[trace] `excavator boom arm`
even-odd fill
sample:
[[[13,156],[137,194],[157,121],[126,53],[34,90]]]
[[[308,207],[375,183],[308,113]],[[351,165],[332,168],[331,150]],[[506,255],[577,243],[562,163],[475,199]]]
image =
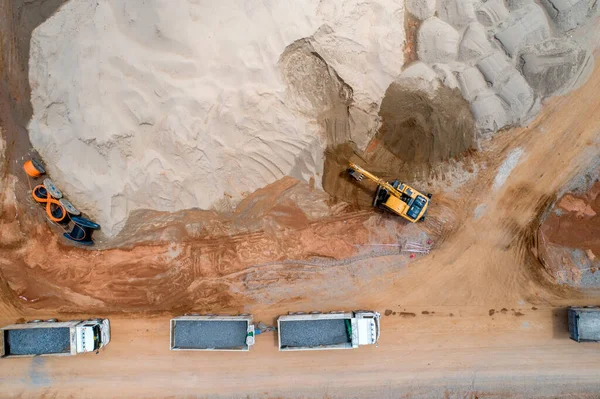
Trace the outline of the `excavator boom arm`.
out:
[[[387,190],[391,192],[396,193],[398,197],[402,194],[387,182],[362,168],[354,163],[350,162],[349,167],[355,171],[373,181]]]

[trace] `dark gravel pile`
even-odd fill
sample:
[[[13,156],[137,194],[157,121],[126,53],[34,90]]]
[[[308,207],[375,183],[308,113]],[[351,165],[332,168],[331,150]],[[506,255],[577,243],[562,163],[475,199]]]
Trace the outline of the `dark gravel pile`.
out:
[[[59,353],[68,353],[70,350],[70,337],[69,328],[42,328],[30,329],[10,330],[4,331],[5,337],[5,343],[7,350],[7,354],[16,355],[33,355]]]
[[[348,337],[344,319],[334,319],[330,320],[327,319],[323,320],[286,321],[281,323],[280,326],[281,347],[316,347],[326,345],[336,345],[350,342]]]
[[[246,348],[247,321],[185,321],[177,320],[174,329],[174,347],[180,349],[221,349]]]

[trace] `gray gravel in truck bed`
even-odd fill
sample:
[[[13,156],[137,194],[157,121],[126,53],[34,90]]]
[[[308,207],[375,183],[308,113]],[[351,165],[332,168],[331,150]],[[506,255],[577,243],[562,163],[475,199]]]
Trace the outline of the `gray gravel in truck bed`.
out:
[[[246,348],[247,321],[201,321],[177,320],[173,331],[174,343],[174,347],[180,349],[223,349]]]
[[[67,327],[59,328],[35,328],[8,330],[4,330],[5,338],[6,355],[35,355],[61,353],[66,353],[70,352],[70,329]]]
[[[280,325],[280,345],[283,347],[317,347],[327,345],[337,345],[351,342],[348,338],[347,331],[344,319],[326,319],[322,320],[281,321]]]

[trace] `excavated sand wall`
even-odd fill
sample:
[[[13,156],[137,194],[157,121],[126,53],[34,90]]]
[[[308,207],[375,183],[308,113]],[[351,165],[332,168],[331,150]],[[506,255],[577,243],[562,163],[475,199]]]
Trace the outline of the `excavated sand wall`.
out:
[[[74,204],[102,225],[102,231],[109,236],[118,234],[130,213],[139,209],[174,211],[191,208],[228,210],[248,194],[287,175],[320,184],[324,149],[329,142],[341,142],[350,138],[364,146],[376,131],[378,106],[388,85],[401,70],[404,37],[402,1],[382,0],[363,2],[357,0],[213,2],[180,1],[154,0],[141,2],[125,0],[71,0],[32,34],[30,76],[34,114],[29,126],[31,142],[44,158],[52,178]]]

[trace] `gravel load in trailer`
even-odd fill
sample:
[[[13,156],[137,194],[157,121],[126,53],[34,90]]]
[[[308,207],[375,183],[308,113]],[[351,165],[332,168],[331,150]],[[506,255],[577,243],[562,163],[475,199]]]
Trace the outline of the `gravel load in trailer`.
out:
[[[5,330],[4,335],[6,355],[32,355],[51,354],[70,353],[70,330],[67,326],[62,328],[50,328]]]
[[[379,324],[380,314],[372,311],[358,311],[354,312],[335,312],[327,314],[318,313],[306,314],[292,314],[278,317],[279,351],[302,350],[350,349],[363,345],[377,344],[379,336]]]
[[[342,345],[351,343],[351,338],[348,333],[345,319],[333,319],[329,320],[308,320],[290,321],[282,324],[281,329],[281,347],[312,347],[336,345]]]
[[[251,316],[181,316],[171,320],[171,350],[216,350],[247,351],[254,342],[254,329]]]
[[[0,357],[5,358],[32,357],[37,356],[71,356],[88,352],[97,352],[110,342],[110,323],[108,319],[99,319],[60,321],[55,319],[43,320],[35,320],[28,322],[8,325],[0,328]]]

